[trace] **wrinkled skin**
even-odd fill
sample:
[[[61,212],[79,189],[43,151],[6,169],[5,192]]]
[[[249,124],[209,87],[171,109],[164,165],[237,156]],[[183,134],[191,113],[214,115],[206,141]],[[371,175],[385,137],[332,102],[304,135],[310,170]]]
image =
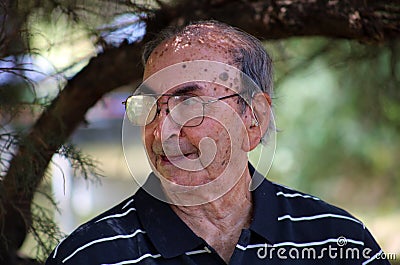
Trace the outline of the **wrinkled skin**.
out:
[[[206,116],[202,124],[194,128],[186,127],[182,128],[172,121],[166,110],[166,104],[161,104],[161,111],[154,121],[145,127],[143,133],[143,138],[150,161],[155,169],[169,182],[190,187],[211,183],[223,173],[230,161],[236,165],[229,173],[229,178],[225,176],[222,183],[235,179],[234,185],[229,191],[217,198],[213,198],[208,202],[200,205],[188,206],[170,205],[176,214],[199,236],[208,242],[227,263],[230,259],[242,229],[249,226],[252,212],[252,201],[249,186],[251,178],[247,165],[248,161],[247,152],[255,148],[260,141],[262,130],[266,126],[255,127],[250,124],[253,116],[249,107],[242,111],[237,98],[233,97],[217,103],[207,106],[206,110],[212,113],[212,118]],[[161,43],[151,54],[145,67],[144,78],[145,79],[166,67],[177,63],[194,60],[209,60],[221,62],[238,67],[234,62],[232,54],[234,47],[234,41],[225,35],[219,35],[211,29],[202,28],[192,30],[182,35]],[[212,139],[216,146],[216,154],[214,160],[206,167],[198,171],[191,172],[175,166],[173,162],[179,162],[183,157],[178,154],[179,147],[186,158],[196,159],[203,163],[200,158],[200,142],[205,136]],[[196,82],[201,89],[192,92],[198,95],[215,98],[230,95],[234,92],[222,86]],[[168,184],[163,183],[167,196],[172,196]],[[173,93],[179,88],[172,88],[168,91],[154,91],[158,93]],[[158,102],[164,102],[168,99],[164,96]],[[194,194],[190,196],[207,196],[207,194]],[[165,153],[170,153],[169,158],[165,158]]]

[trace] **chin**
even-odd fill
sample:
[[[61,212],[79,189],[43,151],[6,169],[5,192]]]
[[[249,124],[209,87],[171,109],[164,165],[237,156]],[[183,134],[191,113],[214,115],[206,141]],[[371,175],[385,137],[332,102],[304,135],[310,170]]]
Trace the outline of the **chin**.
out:
[[[206,184],[210,181],[204,174],[198,174],[198,172],[194,173],[195,172],[189,172],[176,168],[173,170],[161,170],[159,171],[163,177],[164,181],[168,183],[168,185],[177,186],[194,187]]]

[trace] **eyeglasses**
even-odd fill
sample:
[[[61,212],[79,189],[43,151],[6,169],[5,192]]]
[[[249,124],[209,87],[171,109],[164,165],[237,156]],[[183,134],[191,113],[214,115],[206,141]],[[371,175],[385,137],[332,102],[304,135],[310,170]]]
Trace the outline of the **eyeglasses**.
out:
[[[150,124],[161,111],[160,105],[167,104],[167,108],[166,113],[170,115],[173,121],[179,125],[185,127],[195,127],[200,125],[204,119],[204,109],[205,105],[213,103],[240,95],[241,94],[234,94],[210,100],[206,100],[199,96],[187,94],[183,95],[167,94],[158,95],[156,94],[150,94],[146,95],[130,95],[123,103],[125,106],[126,113],[129,120],[133,125],[140,126],[144,126]],[[167,96],[168,97],[166,102],[158,102],[158,98],[161,97]]]

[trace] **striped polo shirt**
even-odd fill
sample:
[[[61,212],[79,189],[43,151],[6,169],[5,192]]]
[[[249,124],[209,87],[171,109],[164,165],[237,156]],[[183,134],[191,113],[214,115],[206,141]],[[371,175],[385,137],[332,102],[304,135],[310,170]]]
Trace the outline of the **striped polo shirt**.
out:
[[[252,193],[254,206],[252,222],[249,228],[242,231],[229,264],[364,264],[390,264],[387,260],[381,258],[383,252],[363,223],[345,211],[317,198],[265,180]],[[141,188],[133,196],[81,226],[59,244],[53,251],[45,264],[91,265],[110,264],[114,265],[131,264],[161,265],[184,264],[200,264],[205,265],[226,264],[213,248],[204,240],[196,235],[173,211],[169,205],[153,197]],[[252,178],[264,178],[256,173]],[[153,181],[157,178],[152,174],[149,179]]]

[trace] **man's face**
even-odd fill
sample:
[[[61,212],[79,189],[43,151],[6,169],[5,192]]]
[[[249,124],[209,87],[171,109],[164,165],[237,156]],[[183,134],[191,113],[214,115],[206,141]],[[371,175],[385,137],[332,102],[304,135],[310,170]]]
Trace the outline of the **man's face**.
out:
[[[243,117],[249,114],[247,108],[245,113],[242,113],[242,104],[239,100],[239,96],[229,98],[209,104],[204,105],[204,119],[201,124],[195,127],[183,127],[175,122],[168,113],[167,106],[168,96],[163,96],[157,101],[161,110],[154,120],[144,128],[143,136],[146,150],[150,161],[155,169],[167,180],[183,186],[196,186],[205,184],[219,177],[231,162],[235,165],[233,173],[231,169],[229,174],[235,174],[238,178],[243,172],[243,165],[247,165],[247,152],[241,147],[246,146],[247,137]],[[231,55],[224,46],[218,43],[202,45],[183,43],[175,39],[159,45],[151,55],[145,67],[144,79],[166,67],[177,63],[196,60],[212,60],[232,65]],[[200,97],[206,101],[234,94],[236,92],[218,84],[207,82],[190,82],[171,88],[166,91],[154,91],[163,94],[188,94]],[[185,161],[191,162],[197,170],[189,170],[183,166]]]

